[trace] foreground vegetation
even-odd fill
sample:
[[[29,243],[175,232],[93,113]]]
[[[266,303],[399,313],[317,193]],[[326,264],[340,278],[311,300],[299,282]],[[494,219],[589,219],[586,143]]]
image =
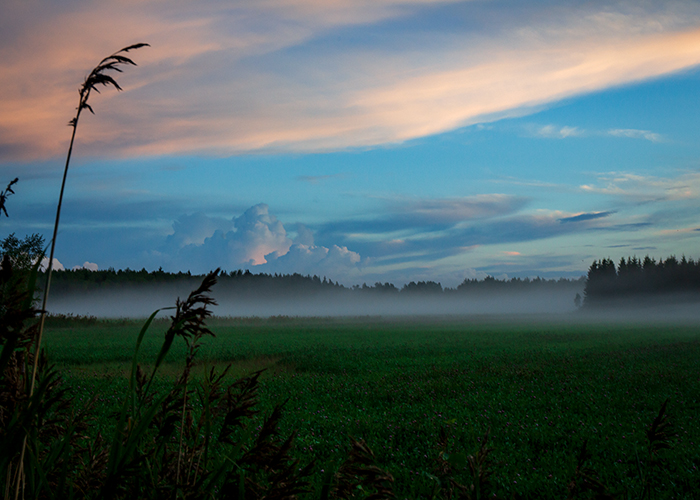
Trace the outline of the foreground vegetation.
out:
[[[444,318],[437,321],[407,321],[376,318],[334,319],[273,318],[240,320],[212,319],[209,324],[216,337],[202,342],[192,376],[202,378],[211,368],[233,362],[229,380],[265,369],[259,379],[260,403],[252,427],[261,430],[264,416],[286,401],[279,424],[280,436],[296,433],[294,456],[300,459],[298,468],[311,464],[308,489],[312,498],[324,495],[324,486],[348,459],[352,438],[356,440],[352,453],[358,454],[363,442],[373,451],[378,483],[352,492],[355,498],[377,493],[377,484],[390,486],[399,498],[459,497],[459,485],[479,484],[473,476],[483,474],[492,494],[506,498],[626,497],[633,498],[693,498],[700,489],[700,423],[697,417],[700,395],[700,332],[695,325],[662,326],[542,323],[524,317],[511,324],[487,319]],[[130,321],[54,320],[48,324],[47,349],[80,402],[96,396],[97,419],[91,432],[113,433],[116,412],[127,389],[130,358],[140,325]],[[165,393],[184,366],[188,346],[173,345],[154,384]],[[139,360],[145,364],[156,360],[168,322],[155,322],[153,331],[144,337]]]

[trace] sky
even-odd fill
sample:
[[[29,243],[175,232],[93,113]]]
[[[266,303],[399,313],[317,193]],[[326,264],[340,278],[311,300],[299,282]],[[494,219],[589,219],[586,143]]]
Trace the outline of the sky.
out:
[[[0,22],[0,183],[19,178],[0,226],[0,236],[39,233],[50,239],[75,108],[82,80],[102,58],[129,44],[147,41],[151,46],[128,53],[138,65],[114,75],[124,92],[107,89],[89,98],[96,115],[81,114],[69,172],[55,256],[65,268],[80,267],[205,272],[215,268],[318,275],[346,284],[432,280],[453,287],[466,278],[580,277],[595,259],[635,256],[700,258],[700,5],[697,1],[379,0],[139,0],[104,2],[96,0],[4,0]]]

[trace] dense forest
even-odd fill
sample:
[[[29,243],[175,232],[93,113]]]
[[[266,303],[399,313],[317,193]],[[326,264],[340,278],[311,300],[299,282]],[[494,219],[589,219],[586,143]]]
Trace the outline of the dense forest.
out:
[[[466,279],[456,288],[443,287],[440,282],[428,281],[409,282],[399,289],[394,284],[377,282],[372,285],[363,284],[347,287],[324,277],[295,274],[278,274],[252,273],[248,270],[237,270],[228,272],[222,270],[217,287],[222,291],[267,296],[282,296],[291,294],[342,293],[396,295],[453,295],[477,293],[506,292],[521,292],[531,290],[573,290],[582,288],[584,278],[571,280],[563,279],[555,280],[520,278],[501,280],[488,276],[484,280]],[[166,287],[177,284],[197,284],[203,277],[181,272],[171,273],[160,270],[149,272],[144,269],[138,270],[116,270],[111,269],[94,271],[84,269],[68,270],[56,272],[53,277],[52,290],[58,293],[65,293],[103,289],[117,289],[145,285],[160,287]]]
[[[615,307],[627,300],[641,305],[653,300],[669,300],[686,302],[700,300],[700,262],[683,256],[679,261],[674,255],[658,261],[648,256],[641,260],[635,256],[621,259],[617,266],[610,258],[594,261],[588,271],[584,293],[584,307]]]

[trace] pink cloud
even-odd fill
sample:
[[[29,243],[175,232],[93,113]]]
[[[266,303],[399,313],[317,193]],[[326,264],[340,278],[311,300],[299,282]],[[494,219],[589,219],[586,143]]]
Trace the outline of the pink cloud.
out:
[[[118,76],[126,93],[106,92],[93,98],[97,117],[85,116],[76,147],[80,154],[117,156],[198,153],[224,155],[260,149],[294,151],[331,150],[404,141],[470,124],[526,113],[528,109],[574,95],[663,75],[700,64],[700,5],[676,12],[671,4],[662,14],[611,4],[603,10],[561,9],[520,25],[514,20],[504,36],[495,24],[493,32],[440,35],[438,43],[428,38],[426,48],[349,47],[335,51],[306,51],[305,47],[337,26],[367,25],[412,14],[417,8],[440,2],[425,0],[350,1],[282,0],[223,2],[215,0],[175,4],[166,12],[158,2],[146,0],[141,2],[86,2],[72,12],[57,5],[36,12],[20,2],[10,2],[3,13],[5,19],[0,52],[0,158],[28,160],[63,155],[70,135],[66,125],[77,103],[77,89],[86,73],[103,57],[132,42],[145,41],[153,46],[133,54],[139,65]],[[294,48],[298,55],[291,65],[284,51]]]

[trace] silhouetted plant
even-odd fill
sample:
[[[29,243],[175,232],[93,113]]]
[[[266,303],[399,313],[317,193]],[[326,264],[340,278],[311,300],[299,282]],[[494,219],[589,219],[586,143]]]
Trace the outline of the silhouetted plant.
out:
[[[6,217],[9,217],[5,206],[6,200],[11,194],[15,194],[11,187],[18,182],[18,178],[16,178],[9,183],[4,191],[0,191],[0,214],[4,213]]]
[[[99,93],[98,86],[112,86],[118,91],[122,90],[114,78],[106,72],[111,71],[121,72],[120,65],[137,65],[134,61],[122,54],[149,45],[145,43],[138,43],[126,47],[103,59],[90,73],[86,78],[79,91],[80,98],[76,113],[69,123],[72,128],[72,133],[64,169],[57,208],[47,268],[42,305],[42,310],[35,350],[39,351],[41,347],[45,317],[45,313],[50,287],[56,241],[66,180],[79,119],[83,110],[87,109],[94,115],[94,111],[88,102],[92,90]],[[33,391],[36,367],[33,368],[32,381],[30,387],[30,395]]]
[[[439,481],[439,490],[434,493],[436,497],[448,500],[454,499],[473,500],[491,498],[497,498],[492,482],[495,464],[491,456],[493,449],[488,445],[489,437],[489,432],[480,438],[478,450],[472,454],[468,454],[463,451],[449,451],[448,428],[444,427],[440,430],[439,448],[441,449],[436,462],[436,475]]]
[[[94,90],[99,93],[97,85],[112,86],[118,90],[122,90],[115,79],[105,72],[114,70],[121,73],[120,64],[135,65],[133,61],[122,54],[148,45],[143,43],[139,43],[124,48],[102,60],[90,73],[86,78],[79,92],[80,98],[75,117],[69,123],[73,130],[65,165],[60,192],[55,221],[48,264],[39,324],[34,343],[35,351],[28,390],[28,397],[31,402],[34,394],[38,372],[45,317],[45,313],[50,287],[56,239],[58,230],[62,203],[68,169],[78,123],[81,114],[84,109],[94,112],[88,102],[91,91]],[[15,498],[19,496],[20,489],[24,489],[26,479],[24,465],[24,460],[27,444],[27,434],[19,433],[24,435],[19,460],[18,472],[16,476]],[[11,187],[17,180],[13,180],[2,194],[2,209],[5,214],[5,201],[9,193],[13,193]],[[32,301],[34,291],[32,289]],[[29,426],[30,430],[35,427]]]
[[[330,490],[330,498],[375,500],[394,499],[393,486],[394,478],[390,473],[377,466],[374,454],[368,445],[362,440],[356,440],[351,438],[349,455],[333,477],[335,483]]]
[[[75,471],[69,465],[87,427],[86,406],[77,411],[61,382],[60,374],[48,363],[45,354],[32,349],[37,337],[37,325],[34,320],[38,312],[34,305],[36,282],[42,251],[28,260],[9,251],[4,251],[0,276],[0,343],[2,350],[0,357],[0,466],[4,498],[17,498],[28,491],[48,491],[65,484],[76,476],[66,473]],[[37,383],[34,392],[29,391],[32,373]],[[31,366],[36,367],[36,371],[30,371]],[[33,265],[27,268],[32,259]]]
[[[668,417],[666,410],[669,400],[667,399],[662,405],[659,412],[650,425],[646,432],[647,444],[647,454],[646,461],[642,462],[637,456],[638,470],[642,486],[641,499],[652,499],[657,488],[658,478],[659,474],[666,464],[662,454],[663,450],[670,449],[672,446],[670,435],[671,425],[668,421]]]
[[[0,338],[3,348],[0,358],[0,468],[0,483],[7,499],[20,494],[28,498],[189,498],[264,498],[286,500],[309,491],[308,480],[313,464],[302,467],[291,455],[294,437],[280,438],[278,428],[282,415],[282,405],[278,405],[256,431],[251,428],[251,419],[257,415],[259,372],[227,385],[226,378],[230,365],[221,374],[212,369],[200,380],[192,379],[192,371],[202,339],[213,335],[205,323],[215,302],[209,295],[218,271],[211,272],[185,301],[178,300],[161,348],[148,376],[137,363],[138,354],[146,333],[159,311],[153,312],[139,333],[133,357],[129,383],[112,437],[106,441],[101,434],[91,437],[87,435],[91,404],[81,405],[80,411],[61,383],[60,374],[47,364],[45,356],[40,360],[35,393],[28,395],[28,381],[32,352],[29,348],[36,335],[36,324],[26,325],[36,314],[24,290],[15,289],[9,262],[0,273],[0,289],[5,305],[0,324]],[[174,342],[179,339],[187,344],[186,366],[167,391],[155,390],[154,381]],[[22,442],[26,440],[26,455],[22,453]]]
[[[587,448],[588,440],[584,440],[577,456],[576,466],[572,478],[567,486],[569,491],[568,499],[592,498],[596,500],[613,500],[617,497],[609,491],[607,486],[599,479],[599,474],[592,467],[590,463],[592,456]]]
[[[38,262],[40,262],[45,252],[45,245],[43,236],[37,233],[26,236],[21,240],[15,236],[15,233],[10,233],[7,237],[0,242],[0,255],[3,259],[6,255],[12,263],[14,271],[28,271]]]

